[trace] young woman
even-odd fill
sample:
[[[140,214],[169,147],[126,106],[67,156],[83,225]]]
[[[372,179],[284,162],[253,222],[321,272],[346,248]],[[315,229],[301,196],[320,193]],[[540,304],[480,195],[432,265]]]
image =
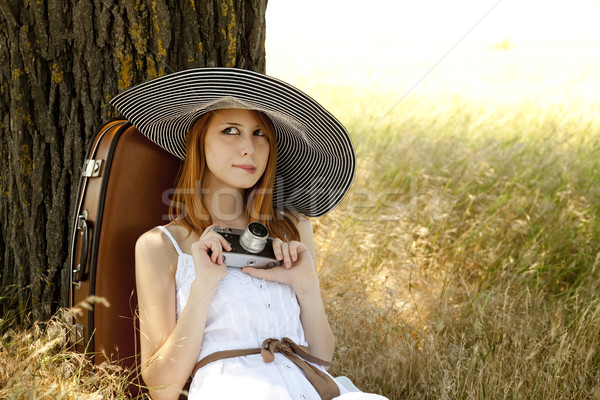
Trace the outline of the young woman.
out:
[[[320,216],[337,205],[349,188],[354,174],[354,155],[348,134],[338,121],[306,95],[287,84],[254,72],[221,68],[190,70],[156,79],[126,91],[114,99],[113,103],[143,133],[162,147],[183,159],[172,204],[172,222],[144,233],[136,244],[136,277],[139,308],[142,376],[154,400],[177,398],[189,377],[193,377],[189,392],[190,399],[279,399],[383,398],[365,393],[349,393],[324,371],[333,357],[334,340],[323,306],[315,262],[316,258],[311,222],[304,216]],[[243,230],[252,222],[264,223],[273,239],[273,252],[280,265],[273,268],[228,267],[226,258],[233,247],[217,229],[229,228]]]

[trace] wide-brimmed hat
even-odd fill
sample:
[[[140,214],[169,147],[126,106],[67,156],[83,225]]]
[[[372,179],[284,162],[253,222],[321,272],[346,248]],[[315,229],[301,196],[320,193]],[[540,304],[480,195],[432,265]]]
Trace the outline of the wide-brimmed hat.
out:
[[[333,209],[343,198],[351,186],[355,172],[356,157],[350,136],[342,124],[316,101],[295,87],[272,77],[252,71],[229,68],[196,68],[166,75],[125,90],[110,101],[137,129],[162,148],[182,159],[186,156],[186,135],[197,118],[208,111],[227,108],[239,108],[257,110],[266,114],[272,121],[276,130],[277,150],[276,178],[274,184],[273,200],[275,208],[284,208],[299,212],[310,217],[322,216]]]

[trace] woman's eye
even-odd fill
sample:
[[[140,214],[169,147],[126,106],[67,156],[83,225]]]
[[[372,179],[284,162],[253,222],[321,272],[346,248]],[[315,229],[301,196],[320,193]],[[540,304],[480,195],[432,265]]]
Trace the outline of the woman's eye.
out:
[[[261,129],[257,129],[254,133],[254,135],[259,136],[265,136],[265,134]]]
[[[224,132],[222,133],[229,135],[238,135],[240,132],[238,128],[234,127],[228,127],[222,131]]]

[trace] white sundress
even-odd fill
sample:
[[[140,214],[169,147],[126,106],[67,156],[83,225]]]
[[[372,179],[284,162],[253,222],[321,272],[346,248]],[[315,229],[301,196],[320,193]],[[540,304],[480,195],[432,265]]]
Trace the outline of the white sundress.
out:
[[[217,351],[240,349],[259,348],[266,338],[289,338],[299,345],[307,346],[300,318],[300,308],[293,290],[289,285],[259,279],[243,273],[239,268],[228,267],[226,275],[219,283],[209,308],[199,360]],[[280,353],[275,353],[275,360],[271,363],[265,363],[260,354],[218,360],[203,367],[197,371],[190,386],[188,398],[192,400],[229,399],[262,400],[320,400],[319,396],[300,368]],[[192,255],[182,252],[174,238],[166,228],[159,226],[172,242],[178,254],[178,261],[176,275],[177,319],[181,314],[189,297],[191,283],[196,278]],[[386,399],[382,396],[358,392],[348,393],[344,387],[340,386],[340,396],[335,399]],[[325,371],[323,367],[317,366],[320,370]]]

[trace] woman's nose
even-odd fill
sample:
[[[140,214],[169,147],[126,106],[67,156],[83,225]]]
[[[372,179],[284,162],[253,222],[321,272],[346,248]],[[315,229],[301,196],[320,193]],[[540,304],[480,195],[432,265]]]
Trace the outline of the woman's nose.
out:
[[[249,140],[245,138],[240,138],[241,146],[241,154],[242,156],[246,156],[254,154],[255,152],[254,143],[253,145],[252,140]]]

